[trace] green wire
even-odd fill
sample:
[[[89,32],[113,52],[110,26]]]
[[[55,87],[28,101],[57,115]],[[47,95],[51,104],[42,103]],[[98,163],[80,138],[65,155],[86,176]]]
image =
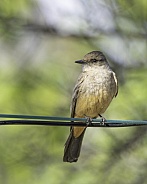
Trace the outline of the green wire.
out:
[[[72,118],[62,117],[46,116],[31,115],[27,115],[5,114],[0,114],[0,118],[8,118],[19,119],[36,120],[40,120],[61,121],[65,121],[69,122],[73,121],[80,122],[87,122],[87,119],[85,118]],[[125,126],[129,126],[129,125],[133,126],[134,124],[134,126],[141,125],[147,125],[147,121],[139,120],[106,120],[106,123],[113,124],[121,124]],[[100,122],[103,120],[99,119],[92,119],[92,122]]]
[[[47,116],[30,115],[22,115],[8,114],[0,114],[0,118],[8,118],[23,119],[27,119],[42,120],[53,120],[68,121],[85,121],[88,119],[84,118],[73,118],[61,117]]]

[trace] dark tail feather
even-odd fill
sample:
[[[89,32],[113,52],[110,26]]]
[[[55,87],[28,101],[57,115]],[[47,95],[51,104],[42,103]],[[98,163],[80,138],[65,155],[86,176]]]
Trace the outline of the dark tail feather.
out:
[[[70,134],[65,144],[64,154],[63,159],[64,162],[75,162],[77,161],[80,154],[81,147],[84,134],[86,129],[85,129],[79,137],[75,138],[73,135],[73,130],[71,130]]]

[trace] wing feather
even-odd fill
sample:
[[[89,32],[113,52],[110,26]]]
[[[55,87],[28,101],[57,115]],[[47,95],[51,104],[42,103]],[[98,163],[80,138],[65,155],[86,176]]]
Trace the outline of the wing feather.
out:
[[[113,75],[116,85],[115,98],[117,96],[118,92],[118,81],[116,77],[116,75],[113,71]]]
[[[79,94],[80,87],[84,80],[83,73],[79,76],[79,77],[77,81],[76,85],[73,91],[72,101],[71,106],[71,117],[74,118],[75,114],[76,105]]]

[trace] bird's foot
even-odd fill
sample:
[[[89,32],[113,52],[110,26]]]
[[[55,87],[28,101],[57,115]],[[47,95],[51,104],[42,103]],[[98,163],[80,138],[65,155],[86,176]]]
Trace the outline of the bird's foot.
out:
[[[92,118],[88,117],[85,115],[87,127],[86,125],[87,128],[89,125],[92,125]]]
[[[102,121],[101,120],[100,125],[103,125],[104,126],[106,122],[106,120],[100,113],[99,115]]]

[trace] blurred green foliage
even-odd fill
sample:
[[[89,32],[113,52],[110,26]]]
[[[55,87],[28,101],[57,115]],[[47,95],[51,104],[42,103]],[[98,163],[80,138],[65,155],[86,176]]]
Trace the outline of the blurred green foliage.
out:
[[[106,26],[105,24],[100,28],[95,29],[96,20],[103,19],[100,15],[93,20],[94,26],[89,21],[87,13],[83,19],[79,16],[77,22],[71,21],[73,23],[81,22],[81,26],[79,29],[68,25],[58,26],[58,22],[50,24],[43,16],[44,8],[42,10],[41,1],[35,1],[19,0],[12,1],[6,0],[0,2],[0,62],[1,66],[0,71],[0,113],[19,114],[45,115],[52,116],[70,116],[69,108],[73,87],[80,72],[81,68],[73,63],[75,60],[80,59],[88,52],[92,50],[102,50],[106,55],[117,74],[119,81],[119,94],[113,101],[104,115],[106,119],[131,119],[146,120],[147,108],[146,102],[147,96],[147,51],[146,39],[147,37],[147,5],[146,0],[118,1],[101,1],[96,0],[87,7],[86,2],[80,1],[81,8],[84,12],[88,8],[91,16],[94,12],[90,9],[93,4],[98,11],[102,7],[113,15],[113,29],[105,30]],[[147,127],[116,128],[88,128],[84,140],[81,155],[78,162],[71,164],[62,162],[63,151],[64,143],[70,130],[66,127],[20,126],[0,126],[0,183],[7,184],[48,184],[73,184],[77,183],[84,184],[95,184],[99,183],[108,184],[145,184],[147,180],[146,172],[147,168]],[[51,5],[56,9],[59,2],[56,1]],[[108,22],[111,21],[109,17],[105,17]],[[65,30],[69,26],[70,30]],[[68,17],[64,11],[63,14]]]

